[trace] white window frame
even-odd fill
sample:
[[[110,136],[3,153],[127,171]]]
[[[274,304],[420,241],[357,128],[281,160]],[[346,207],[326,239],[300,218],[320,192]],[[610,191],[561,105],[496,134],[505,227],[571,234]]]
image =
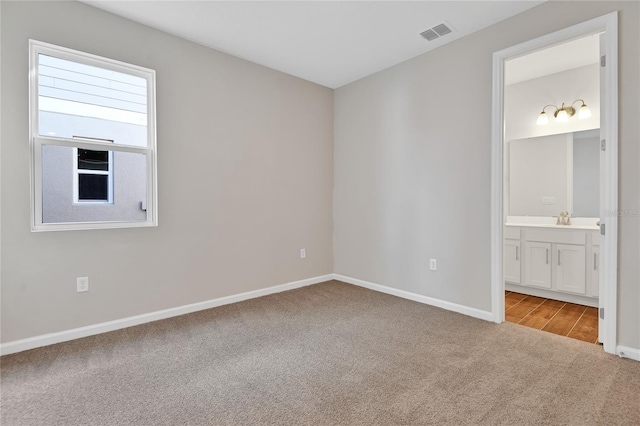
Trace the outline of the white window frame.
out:
[[[78,168],[78,148],[73,148],[73,203],[77,205],[85,205],[98,204],[102,205],[109,204],[113,204],[113,151],[108,151],[108,171],[85,169]],[[107,200],[80,200],[79,195],[79,174],[106,175],[108,188],[107,195]]]
[[[156,111],[155,104],[155,71],[150,69],[34,40],[29,40],[29,63],[30,141],[31,159],[30,163],[31,195],[31,228],[32,232],[47,231],[76,230],[158,226],[157,209]],[[78,139],[39,135],[38,60],[40,54],[52,56],[84,64],[144,78],[147,82],[147,147],[142,147],[116,143],[109,141]],[[42,145],[50,145],[74,148],[74,153],[79,148],[93,150],[106,150],[110,152],[110,171],[113,166],[113,152],[125,152],[145,155],[147,162],[147,196],[145,202],[147,217],[145,221],[106,221],[84,222],[42,223],[43,213],[42,199],[43,194],[42,175]],[[77,161],[74,161],[74,201],[77,201]],[[113,200],[113,181],[110,185],[110,200]],[[91,204],[96,202],[80,201],[80,204]],[[99,200],[98,204],[105,204]]]

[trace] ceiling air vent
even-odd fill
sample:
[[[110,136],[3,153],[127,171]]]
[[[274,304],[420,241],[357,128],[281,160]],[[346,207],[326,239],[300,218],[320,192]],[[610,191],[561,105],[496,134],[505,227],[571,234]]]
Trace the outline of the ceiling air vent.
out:
[[[451,29],[444,24],[440,24],[436,26],[431,29],[436,32],[439,36],[443,36],[447,34],[452,32]]]
[[[431,41],[452,32],[451,28],[443,23],[436,26],[419,34],[428,41]]]
[[[439,36],[436,32],[431,29],[428,29],[420,34],[422,37],[429,41],[431,41],[439,37]]]

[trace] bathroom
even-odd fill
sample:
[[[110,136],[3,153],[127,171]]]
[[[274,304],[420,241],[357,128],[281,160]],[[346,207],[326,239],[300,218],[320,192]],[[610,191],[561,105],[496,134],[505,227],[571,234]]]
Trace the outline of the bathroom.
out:
[[[504,110],[505,127],[504,168],[504,230],[505,319],[511,322],[598,344],[598,322],[600,259],[600,149],[600,104],[601,94],[600,33],[574,40],[510,60],[505,65]]]

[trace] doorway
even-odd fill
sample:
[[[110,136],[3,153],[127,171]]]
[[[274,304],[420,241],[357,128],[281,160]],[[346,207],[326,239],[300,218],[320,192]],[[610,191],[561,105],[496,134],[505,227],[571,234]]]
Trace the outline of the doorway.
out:
[[[606,352],[616,353],[617,241],[617,216],[605,214],[617,210],[617,13],[612,13],[495,53],[492,140],[492,310],[494,321],[500,323],[505,320],[505,289],[513,291],[505,281],[522,285],[526,292],[540,300],[555,299],[554,292],[559,292],[562,303],[576,302],[597,307],[597,311],[588,311],[599,316],[599,338]],[[551,72],[538,69],[551,61],[555,65],[567,59],[567,52],[575,51],[581,43],[593,46],[595,41],[598,52],[597,63],[584,64],[579,74],[569,70]],[[563,80],[581,78],[588,74],[600,82],[599,107],[590,119],[583,106],[592,106],[575,92],[567,91]],[[599,162],[599,186],[596,215],[592,206],[585,205],[578,175],[584,168],[584,155]],[[577,99],[550,100],[534,99],[545,91],[536,90],[531,75],[547,88],[555,87],[555,91],[546,90],[547,97],[575,95]],[[535,178],[540,171],[528,166],[536,156],[565,167],[557,170],[546,163],[543,174]],[[575,209],[584,210],[572,222],[563,212]],[[528,95],[519,103],[513,103],[513,91]],[[585,96],[595,100],[593,89],[583,85]],[[561,53],[557,60],[541,60],[551,52]],[[533,204],[520,195],[526,192],[535,195]],[[542,110],[546,114],[525,112],[531,106]],[[546,188],[530,184],[546,180]],[[580,142],[590,137],[589,148]],[[574,146],[581,155],[574,158]],[[553,123],[545,128],[544,121]],[[578,116],[586,120],[579,123]]]

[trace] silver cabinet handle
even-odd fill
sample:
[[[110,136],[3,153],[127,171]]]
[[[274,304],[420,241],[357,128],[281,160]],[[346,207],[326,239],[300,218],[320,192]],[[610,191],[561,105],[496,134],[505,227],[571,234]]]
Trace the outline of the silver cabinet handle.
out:
[[[597,270],[597,253],[594,253],[594,258],[593,269],[596,270]]]
[[[546,249],[546,264],[549,264],[549,249]]]
[[[559,267],[561,264],[560,260],[561,250],[558,250],[557,259],[557,263]]]
[[[519,247],[517,246],[514,248],[516,249],[515,252],[515,260],[519,260]]]

